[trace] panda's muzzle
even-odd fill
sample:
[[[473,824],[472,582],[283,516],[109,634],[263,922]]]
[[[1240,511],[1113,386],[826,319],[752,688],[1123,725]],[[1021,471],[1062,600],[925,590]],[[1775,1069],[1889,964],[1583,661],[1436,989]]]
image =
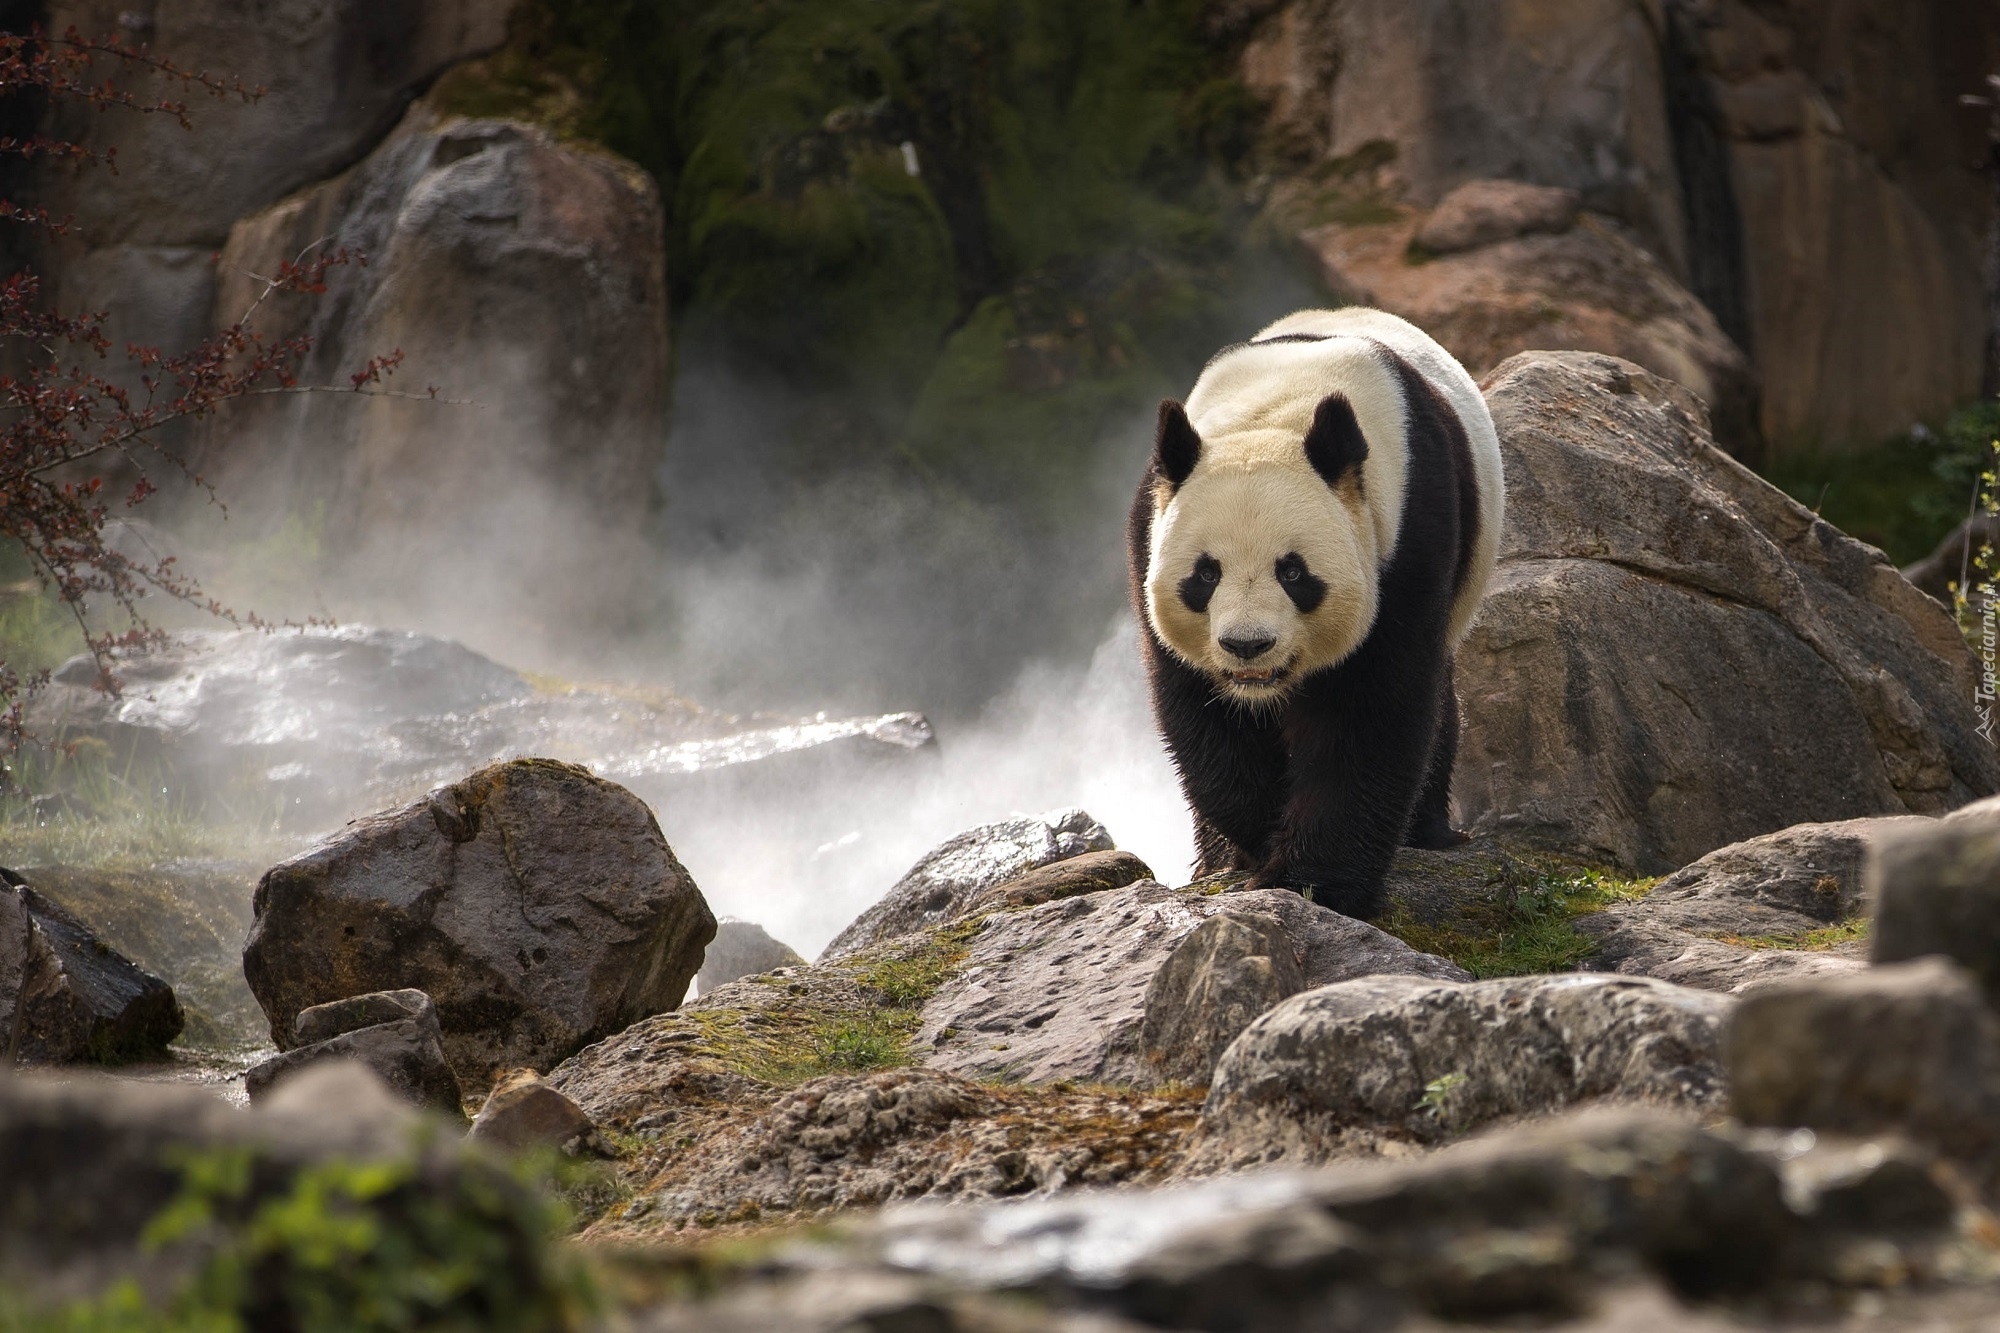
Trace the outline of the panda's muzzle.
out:
[[[1262,635],[1255,637],[1224,637],[1219,640],[1220,645],[1233,656],[1245,662],[1253,661],[1274,646],[1276,642],[1275,636]]]

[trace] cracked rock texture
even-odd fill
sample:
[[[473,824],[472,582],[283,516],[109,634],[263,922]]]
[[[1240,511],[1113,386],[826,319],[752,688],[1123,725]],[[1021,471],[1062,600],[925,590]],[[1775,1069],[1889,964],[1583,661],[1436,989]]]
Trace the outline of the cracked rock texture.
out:
[[[301,1009],[374,991],[418,988],[434,1000],[446,1055],[462,1089],[483,1093],[497,1067],[549,1068],[578,1047],[680,1003],[716,928],[713,916],[645,805],[621,787],[554,760],[519,760],[485,769],[406,808],[359,820],[317,847],[269,870],[258,885],[243,968],[281,1050],[297,1045],[293,1019]]]
[[[1722,1035],[1733,1000],[1648,979],[1571,974],[1514,978],[1462,985],[1404,976],[1369,977],[1296,995],[1253,1022],[1221,1057],[1203,1110],[1204,1158],[1238,1167],[1268,1160],[1319,1161],[1356,1149],[1379,1134],[1418,1143],[1435,1143],[1497,1120],[1551,1113],[1582,1102],[1613,1098],[1710,1111],[1723,1103]]]
[[[1035,1083],[1074,1078],[1154,1085],[1174,1076],[1170,1068],[1149,1058],[1144,1037],[1150,1003],[1185,1009],[1184,988],[1154,989],[1155,978],[1201,924],[1219,914],[1264,918],[1285,936],[1304,984],[1317,985],[1383,972],[1452,980],[1470,979],[1462,969],[1443,959],[1417,951],[1391,935],[1281,890],[1208,894],[1146,882],[1049,903],[996,918],[973,940],[965,964],[927,1002],[915,1044],[927,1066],[969,1076]]]
[[[1800,823],[1949,810],[2000,786],[2000,756],[1975,732],[1972,661],[1948,613],[1905,580],[1879,551],[1845,536],[1714,447],[1701,406],[1686,390],[1611,356],[1560,352],[1521,354],[1497,368],[1485,385],[1505,457],[1509,504],[1500,562],[1479,621],[1459,651],[1457,680],[1466,724],[1453,785],[1465,818],[1486,830],[1517,833],[1640,873],[1665,873],[1729,844]]]
[[[1578,919],[1577,928],[1599,940],[1599,949],[1584,965],[1591,970],[1649,976],[1703,989],[1734,992],[1769,979],[1854,971],[1864,965],[1860,940],[1829,947],[1811,948],[1810,933],[1853,921],[1866,910],[1864,865],[1871,843],[1884,836],[1934,827],[1934,820],[1906,816],[1799,825],[1716,850],[1662,880],[1643,897]]]

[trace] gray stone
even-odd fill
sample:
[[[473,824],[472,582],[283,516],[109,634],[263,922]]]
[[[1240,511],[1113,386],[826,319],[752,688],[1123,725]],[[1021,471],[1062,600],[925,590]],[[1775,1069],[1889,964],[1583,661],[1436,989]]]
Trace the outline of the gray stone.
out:
[[[1870,1135],[1899,1133],[1929,1144],[1984,1171],[1993,1168],[2000,1145],[2000,1019],[1986,1006],[1974,977],[1942,958],[1878,966],[1850,976],[1771,984],[1743,996],[1730,1022],[1726,1042],[1731,1112],[1746,1125]]]
[[[370,262],[332,272],[324,298],[281,295],[263,303],[250,323],[267,339],[307,334],[314,345],[299,370],[302,383],[342,385],[367,360],[399,349],[406,361],[391,384],[407,398],[326,394],[259,399],[205,422],[195,448],[203,473],[247,513],[324,513],[324,546],[345,579],[373,583],[378,604],[447,634],[474,635],[527,602],[542,608],[531,624],[551,627],[550,647],[567,631],[628,612],[642,579],[670,376],[663,224],[657,187],[644,171],[604,151],[585,151],[524,123],[442,119],[420,104],[378,148],[349,170],[237,222],[224,248],[213,319],[219,328],[242,318],[262,290],[254,277],[324,241],[366,252]]]
[[[705,993],[719,986],[743,977],[764,974],[781,968],[805,966],[807,961],[793,949],[770,936],[763,927],[752,922],[723,919],[718,924],[715,937],[707,946],[696,981],[698,993]]]
[[[1403,976],[1372,977],[1320,988],[1290,998],[1250,1025],[1225,1052],[1216,1068],[1202,1116],[1209,1156],[1235,1165],[1270,1160],[1319,1161],[1385,1136],[1423,1143],[1437,1142],[1499,1119],[1544,1114],[1588,1101],[1627,1100],[1700,1110],[1718,1109],[1723,1100],[1721,1050],[1723,1025],[1731,1000],[1649,979],[1574,974],[1516,978],[1461,985]]]
[[[1865,909],[1864,859],[1874,840],[1900,831],[1932,827],[1933,821],[1912,816],[1800,825],[1721,848],[1664,878],[1642,897],[1577,919],[1575,927],[1600,941],[1597,952],[1583,965],[1589,969],[1648,976],[1704,989],[1738,992],[1767,980],[1853,971],[1862,966],[1858,942],[1827,949],[1807,948],[1810,932],[1852,921]]]
[[[377,1218],[407,1206],[415,1192],[435,1204],[468,1178],[508,1207],[483,1214],[479,1224],[511,1246],[540,1243],[505,1218],[534,1218],[519,1181],[492,1164],[469,1160],[423,1130],[421,1117],[363,1068],[348,1062],[328,1062],[304,1072],[247,1113],[205,1090],[66,1071],[60,1079],[37,1074],[0,1075],[0,1288],[18,1300],[51,1302],[100,1298],[116,1281],[133,1278],[154,1301],[163,1302],[186,1280],[191,1263],[208,1252],[202,1244],[163,1247],[144,1243],[145,1228],[186,1190],[185,1163],[191,1155],[238,1151],[250,1159],[245,1208],[285,1195],[302,1169],[334,1160],[415,1163],[415,1179],[356,1207]]]
[[[967,906],[965,915],[992,910],[1010,910],[1114,888],[1154,878],[1152,870],[1138,857],[1121,849],[1086,852],[1027,872],[981,893]]]
[[[971,944],[964,965],[926,1002],[914,1044],[928,1066],[964,1075],[1036,1083],[1065,1079],[1120,1081],[1145,1086],[1161,1082],[1161,1071],[1146,1058],[1142,1036],[1153,979],[1186,937],[1216,914],[1261,915],[1279,922],[1308,986],[1384,972],[1467,980],[1470,975],[1445,960],[1420,952],[1366,923],[1347,918],[1284,890],[1209,894],[1143,882],[991,918]]]
[[[600,1146],[596,1128],[587,1114],[564,1094],[547,1084],[532,1070],[516,1070],[498,1081],[473,1121],[467,1137],[472,1141],[514,1152],[557,1148],[573,1155]]]
[[[403,989],[364,994],[303,1009],[294,1017],[293,1041],[301,1047],[379,1024],[413,1020],[436,1027],[435,1006],[428,995],[419,990]]]
[[[411,806],[358,821],[317,847],[268,871],[256,889],[254,926],[244,949],[244,970],[281,1050],[294,1045],[293,1022],[300,1009],[373,991],[420,988],[435,1001],[447,1058],[463,1090],[483,1093],[495,1068],[549,1067],[582,1045],[680,1003],[715,927],[710,911],[644,805],[623,789],[576,767],[547,760],[518,760],[481,771]]]
[[[265,1100],[304,1071],[331,1062],[355,1062],[363,1065],[396,1095],[413,1104],[457,1117],[462,1115],[461,1089],[447,1061],[435,1011],[426,997],[422,1007],[405,1018],[353,1027],[292,1049],[249,1068],[243,1075],[245,1092],[252,1105]],[[405,990],[402,995],[422,994]]]
[[[1983,985],[1989,1002],[2000,1007],[2000,822],[1967,815],[1883,838],[1872,851],[1870,875],[1875,907],[1870,957],[1879,964],[1934,955],[1949,957],[1965,967]]]
[[[1292,941],[1275,918],[1225,911],[1196,926],[1171,952],[1147,985],[1140,1039],[1143,1057],[1165,1079],[1206,1086],[1222,1053],[1246,1026],[1282,1001],[1306,987]]]
[[[90,244],[184,245],[212,253],[237,219],[348,166],[389,132],[414,97],[450,64],[498,46],[504,38],[507,7],[473,0],[426,0],[419,4],[384,6],[366,4],[242,6],[205,0],[135,11],[105,0],[66,0],[50,8],[46,22],[58,34],[73,24],[87,34],[119,33],[183,69],[208,71],[265,90],[256,101],[188,95],[190,131],[168,116],[98,115],[85,104],[70,106],[54,127],[100,150],[116,149],[118,170],[43,173],[52,213],[70,213]],[[140,30],[120,21],[129,15],[143,19]],[[148,85],[139,77],[134,91],[147,97]],[[165,85],[154,96],[182,95]]]
[[[2,1041],[14,1061],[25,1064],[116,1063],[161,1056],[183,1027],[184,1016],[171,987],[105,944],[84,921],[32,889],[18,874],[0,869],[0,899],[14,899],[13,906],[0,910],[0,985],[13,988],[0,997],[0,1021],[7,1024]]]
[[[958,918],[984,892],[1028,872],[1087,852],[1109,850],[1114,846],[1108,832],[1082,809],[1068,809],[1037,816],[1021,816],[963,831],[923,856],[885,895],[834,938],[821,955],[821,962],[837,960],[877,943]]]
[[[1469,250],[1533,232],[1564,232],[1577,222],[1581,197],[1573,190],[1506,180],[1475,180],[1464,183],[1447,193],[1416,231],[1415,243],[1436,255]]]
[[[1498,368],[1486,388],[1502,443],[1510,501],[1499,566],[1479,620],[1456,657],[1465,728],[1453,784],[1465,818],[1483,829],[1539,840],[1643,874],[1672,871],[1715,849],[1795,824],[1949,810],[2000,786],[2000,759],[1977,731],[1970,657],[1951,618],[1872,549],[1844,536],[1712,446],[1700,407],[1684,391],[1627,363],[1582,353],[1527,353]]]

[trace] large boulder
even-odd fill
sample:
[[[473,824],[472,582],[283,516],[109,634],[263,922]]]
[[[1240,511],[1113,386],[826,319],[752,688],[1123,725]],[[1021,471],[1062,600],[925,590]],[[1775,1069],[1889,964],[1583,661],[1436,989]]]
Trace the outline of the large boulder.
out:
[[[172,989],[165,981],[143,970],[99,939],[88,924],[34,890],[16,873],[0,869],[0,1064],[114,1063],[164,1056],[168,1044],[181,1032],[185,1017]]]
[[[1410,976],[1369,976],[1297,995],[1255,1020],[1230,1047],[1217,1065],[1202,1117],[1211,1157],[1238,1165],[1269,1160],[1322,1160],[1384,1138],[1430,1144],[1498,1120],[1544,1114],[1584,1102],[1625,1099],[1709,1112],[1723,1105],[1722,1035],[1732,1000],[1647,979],[1556,974],[1459,985]]]
[[[1586,968],[1657,978],[1699,988],[1733,992],[1772,978],[1851,971],[1863,967],[1861,934],[1867,898],[1863,871],[1869,848],[1882,838],[1933,827],[1935,820],[1904,816],[1800,825],[1719,849],[1666,877],[1640,897],[1579,918],[1576,928],[1600,941]]]
[[[1221,1033],[1216,1024],[1253,1018],[1248,1006],[1276,1003],[1293,980],[1310,987],[1385,972],[1461,981],[1470,976],[1444,959],[1420,952],[1379,930],[1281,890],[1210,894],[1147,882],[1052,902],[990,919],[970,944],[963,964],[926,1003],[914,1044],[926,1065],[961,1075],[1033,1083],[1066,1079],[1116,1081],[1147,1087],[1174,1079],[1201,1081]],[[1218,915],[1240,919],[1230,941],[1196,931]],[[1200,1053],[1165,1044],[1197,1037]],[[1221,1001],[1212,1011],[1196,1012],[1203,1001]],[[1273,958],[1271,948],[1289,950],[1290,958]]]
[[[1977,1169],[1990,1184],[2000,1177],[2000,1020],[1986,1003],[1975,977],[1946,959],[1934,957],[1912,962],[1880,965],[1852,975],[1774,983],[1744,996],[1730,1023],[1726,1047],[1732,1113],[1746,1125],[1859,1134],[1901,1134],[1933,1145]]]
[[[1453,785],[1465,816],[1485,828],[1530,836],[1642,874],[1668,872],[1729,844],[1801,823],[1948,810],[2000,787],[2000,758],[1977,731],[1972,661],[1948,613],[1902,578],[1878,551],[1848,538],[1714,447],[1700,406],[1685,391],[1626,362],[1585,353],[1528,353],[1502,364],[1485,387],[1503,447],[1509,496],[1500,562],[1480,618],[1456,659],[1465,726]]]
[[[307,333],[314,341],[301,380],[342,385],[368,359],[398,350],[405,360],[392,386],[408,397],[320,395],[268,398],[214,418],[200,447],[205,473],[233,497],[276,515],[320,513],[325,545],[349,581],[374,576],[384,596],[446,632],[468,634],[527,600],[541,608],[536,624],[595,624],[627,607],[641,569],[643,527],[653,511],[669,374],[662,218],[657,188],[643,171],[607,153],[562,144],[541,129],[505,121],[442,119],[421,105],[359,165],[236,223],[223,250],[213,321],[224,327],[253,307],[262,275],[322,242],[366,252],[368,265],[334,271],[325,297],[278,295],[258,307],[253,323],[267,338]]]
[[[1544,349],[1591,351],[1625,358],[1693,390],[1710,408],[1719,440],[1734,453],[1754,453],[1758,430],[1756,377],[1745,356],[1707,308],[1619,223],[1594,213],[1577,218],[1572,195],[1567,215],[1547,200],[1550,192],[1512,182],[1472,181],[1447,195],[1433,213],[1402,210],[1386,221],[1323,224],[1302,234],[1329,287],[1348,301],[1382,308],[1413,321],[1441,342],[1477,379],[1521,351]]]
[[[1268,102],[1267,140],[1293,172],[1278,188],[1301,224],[1373,222],[1403,206],[1432,207],[1464,182],[1496,177],[1575,191],[1585,208],[1619,219],[1758,364],[1761,435],[1776,451],[1866,443],[1943,414],[1978,392],[1983,341],[1982,253],[1991,207],[1977,172],[1983,120],[1954,106],[2000,63],[2000,10],[1948,0],[1769,5],[1750,0],[1674,0],[1647,9],[1617,0],[1570,0],[1558,9],[1517,2],[1468,7],[1453,0],[1285,0],[1215,6],[1211,18],[1243,33],[1243,79]],[[1490,288],[1468,291],[1468,310],[1491,305]],[[1565,294],[1554,289],[1551,327],[1561,329]]]
[[[548,1068],[578,1047],[680,1003],[716,928],[713,916],[643,802],[584,769],[548,760],[519,760],[485,769],[410,806],[358,821],[317,847],[267,871],[255,892],[255,923],[244,949],[244,970],[281,1051],[298,1044],[293,1020],[305,1008],[374,991],[418,989],[435,1000],[446,1053],[462,1088],[483,1092],[497,1067]]]
[[[931,927],[963,915],[980,895],[1040,867],[1114,846],[1106,829],[1081,809],[1065,809],[1038,816],[1018,816],[964,831],[925,854],[888,892],[836,936],[823,952],[820,961],[834,961],[884,941]]]

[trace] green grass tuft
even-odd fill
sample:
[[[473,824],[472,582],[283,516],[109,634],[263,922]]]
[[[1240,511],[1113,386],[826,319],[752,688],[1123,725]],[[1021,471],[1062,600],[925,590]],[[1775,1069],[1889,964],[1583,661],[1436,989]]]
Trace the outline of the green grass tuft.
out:
[[[1658,882],[1654,879],[1626,879],[1599,868],[1558,865],[1542,868],[1525,883],[1503,882],[1488,895],[1463,906],[1457,919],[1443,924],[1418,921],[1401,912],[1392,914],[1383,927],[1418,949],[1450,959],[1482,979],[1571,970],[1595,949],[1595,941],[1574,927],[1576,918],[1642,895]]]

